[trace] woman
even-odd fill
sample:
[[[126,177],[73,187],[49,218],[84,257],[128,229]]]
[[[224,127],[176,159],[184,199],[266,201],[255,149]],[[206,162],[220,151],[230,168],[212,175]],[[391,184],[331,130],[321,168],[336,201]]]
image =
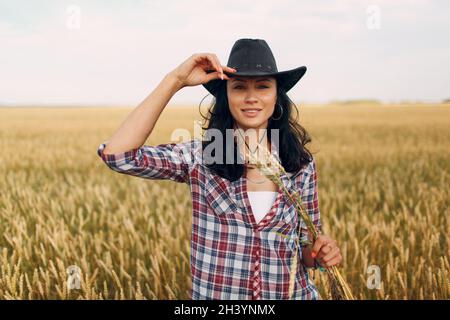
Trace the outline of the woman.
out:
[[[304,224],[300,223],[293,205],[285,199],[278,187],[249,162],[249,152],[264,161],[264,153],[255,151],[266,147],[280,162],[289,174],[280,176],[286,188],[300,191],[304,205],[320,234],[321,228],[315,160],[304,146],[310,139],[306,132],[291,115],[292,106],[286,92],[296,84],[306,71],[306,66],[278,73],[275,60],[267,43],[260,39],[240,39],[233,45],[227,66],[222,66],[216,55],[208,53],[194,54],[167,75],[153,92],[132,112],[110,139],[99,146],[98,153],[109,167],[117,172],[149,179],[166,179],[190,184],[193,208],[191,254],[192,299],[288,299],[290,269],[296,248],[296,237],[300,237],[302,243],[299,251],[293,299],[320,299],[318,292],[308,275],[307,268],[328,267],[339,264],[343,260],[335,240],[321,233],[312,246],[304,244],[309,238]],[[181,88],[201,84],[215,96],[215,104],[211,109],[205,142],[195,139],[185,142],[148,146],[143,144],[151,133],[160,114],[173,95]],[[214,140],[215,151],[208,153],[213,142],[209,133],[213,130],[222,134],[222,139]],[[224,137],[230,129],[234,133],[232,143]]]

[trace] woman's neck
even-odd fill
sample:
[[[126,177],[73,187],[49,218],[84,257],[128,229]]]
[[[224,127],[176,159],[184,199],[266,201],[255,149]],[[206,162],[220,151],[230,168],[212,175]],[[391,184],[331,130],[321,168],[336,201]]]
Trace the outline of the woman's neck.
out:
[[[271,145],[267,135],[268,128],[249,128],[245,129],[235,124],[234,129],[237,131],[235,135],[238,140],[238,145],[241,155],[244,154],[245,155],[244,160],[247,163],[250,157],[249,153],[252,153],[252,155],[262,161],[265,157],[264,146],[270,154],[271,150]],[[249,165],[248,167],[249,169],[254,168],[254,166]]]
[[[245,128],[235,124],[234,126],[234,130],[237,131],[237,134],[234,134],[242,140],[244,136],[246,140],[248,139],[247,143],[254,149],[256,148],[257,144],[263,144],[268,141],[267,127],[251,128]]]

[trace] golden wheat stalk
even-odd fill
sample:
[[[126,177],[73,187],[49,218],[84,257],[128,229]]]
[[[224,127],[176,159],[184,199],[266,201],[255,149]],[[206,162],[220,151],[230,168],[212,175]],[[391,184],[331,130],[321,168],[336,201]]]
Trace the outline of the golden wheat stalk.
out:
[[[249,151],[249,159],[250,163],[255,165],[261,173],[267,177],[279,187],[292,204],[294,204],[300,217],[306,224],[308,231],[311,235],[314,243],[319,235],[317,230],[310,217],[303,206],[301,196],[297,191],[289,192],[282,181],[280,173],[287,174],[284,168],[274,156],[264,147],[258,143],[258,150],[263,150],[264,155],[268,158],[263,162],[258,159]],[[325,269],[327,273],[332,299],[337,300],[354,300],[354,298],[349,287],[336,266],[333,266]],[[300,236],[298,234],[296,241],[296,249],[291,266],[289,289],[289,297],[292,299],[297,269],[297,259],[299,248],[299,240]]]

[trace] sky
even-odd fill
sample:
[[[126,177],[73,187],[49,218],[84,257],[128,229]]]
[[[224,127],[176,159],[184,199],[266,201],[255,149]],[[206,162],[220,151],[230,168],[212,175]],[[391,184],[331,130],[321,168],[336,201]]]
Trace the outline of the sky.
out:
[[[217,54],[222,65],[226,65],[230,51],[235,41],[241,38],[265,39],[275,56],[279,72],[305,65],[308,69],[306,74],[288,94],[295,101],[307,103],[324,103],[337,100],[376,99],[386,102],[414,101],[439,102],[450,97],[450,1],[412,0],[363,0],[269,1],[265,0],[183,1],[53,0],[0,0],[0,105],[137,105],[156,87],[163,77],[196,52],[211,52]],[[209,93],[201,86],[181,88],[170,100],[175,104],[197,104]]]

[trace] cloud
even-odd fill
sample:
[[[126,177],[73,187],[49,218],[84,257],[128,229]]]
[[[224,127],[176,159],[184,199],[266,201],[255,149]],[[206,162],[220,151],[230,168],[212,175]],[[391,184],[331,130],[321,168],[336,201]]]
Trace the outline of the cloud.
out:
[[[148,95],[166,73],[172,70],[195,52],[215,52],[225,65],[231,48],[238,37],[265,38],[275,54],[280,71],[307,64],[308,73],[290,93],[295,100],[322,101],[366,96],[383,99],[441,99],[448,96],[444,84],[450,83],[447,72],[436,73],[449,63],[449,44],[443,40],[448,34],[450,24],[445,14],[449,6],[446,2],[412,1],[303,1],[232,1],[136,1],[132,2],[82,1],[44,1],[39,4],[22,1],[0,1],[0,38],[3,50],[0,56],[0,103],[130,104],[135,105]],[[207,93],[202,86],[182,89],[171,101],[197,103]],[[376,31],[367,30],[367,5],[379,5],[381,12],[381,29]],[[69,16],[67,7],[74,4],[81,8],[81,29],[73,30],[66,27]],[[429,79],[426,83],[410,79]],[[387,77],[392,80],[389,86],[385,86]]]

